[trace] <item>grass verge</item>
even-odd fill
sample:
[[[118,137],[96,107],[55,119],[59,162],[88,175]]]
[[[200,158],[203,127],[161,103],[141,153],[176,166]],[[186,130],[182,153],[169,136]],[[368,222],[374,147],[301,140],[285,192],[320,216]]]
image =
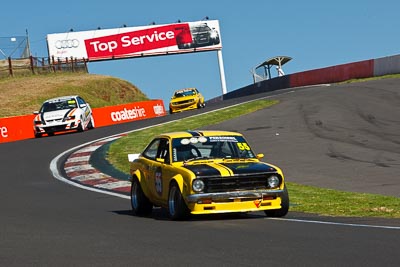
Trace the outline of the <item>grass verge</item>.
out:
[[[287,183],[288,190],[290,195],[291,211],[296,211],[300,212],[311,213],[327,216],[362,217],[398,218],[400,218],[400,198],[372,194],[347,192],[302,185],[294,183]]]
[[[276,100],[258,100],[229,108],[212,112],[206,113],[166,124],[149,128],[128,134],[128,136],[122,138],[112,143],[107,154],[107,159],[114,167],[123,172],[129,174],[129,166],[127,163],[127,154],[140,153],[155,135],[166,132],[193,130],[210,125],[216,124],[221,122],[271,106],[279,102]],[[216,112],[219,114],[216,116]]]
[[[6,117],[32,114],[32,112],[39,109],[45,100],[54,97],[66,95],[79,95],[89,102],[92,108],[103,107],[148,100],[147,96],[143,93],[134,85],[124,80],[108,76],[83,73],[52,73],[45,75],[34,75],[27,77],[20,77],[0,79],[0,101],[2,104],[0,107],[0,117]]]
[[[400,74],[387,74],[389,75],[377,76],[373,77],[363,78],[352,79],[337,83],[340,84],[353,83],[369,81],[376,80],[388,79],[393,78],[400,78]]]
[[[317,214],[327,216],[362,217],[400,218],[400,198],[370,194],[347,192],[302,185],[294,183],[287,183],[290,196],[291,205],[290,210],[294,211]],[[226,109],[218,111],[218,116],[215,116],[215,112],[206,113],[198,116],[184,119],[161,126],[157,126],[131,133],[111,144],[107,157],[108,161],[119,170],[125,173],[129,174],[129,165],[127,162],[127,154],[136,153],[141,152],[151,139],[159,133],[176,131],[187,130],[189,124],[191,129],[198,129],[206,126],[211,125],[262,109],[278,103],[276,100],[258,100],[253,102],[247,103]]]

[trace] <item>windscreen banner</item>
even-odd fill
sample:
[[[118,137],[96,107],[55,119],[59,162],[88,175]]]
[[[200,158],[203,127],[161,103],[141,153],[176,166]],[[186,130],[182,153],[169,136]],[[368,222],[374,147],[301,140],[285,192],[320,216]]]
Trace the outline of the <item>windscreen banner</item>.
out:
[[[200,21],[158,25],[152,25],[136,27],[124,27],[112,29],[103,29],[77,32],[73,31],[62,33],[48,34],[47,39],[49,56],[62,60],[68,58],[87,59],[88,61],[107,60],[136,57],[161,55],[218,50],[222,49],[219,24],[218,20]]]

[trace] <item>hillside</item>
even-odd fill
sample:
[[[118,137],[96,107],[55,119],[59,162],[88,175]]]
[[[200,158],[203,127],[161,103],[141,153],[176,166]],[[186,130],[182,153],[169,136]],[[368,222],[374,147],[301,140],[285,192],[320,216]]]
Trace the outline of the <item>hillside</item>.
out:
[[[54,74],[35,76],[12,78],[0,79],[0,117],[6,117],[31,114],[34,111],[39,109],[43,101],[49,98],[65,95],[72,95],[77,94],[84,98],[93,108],[148,100],[147,96],[134,85],[124,80],[109,76],[83,73],[63,73],[61,74]]]

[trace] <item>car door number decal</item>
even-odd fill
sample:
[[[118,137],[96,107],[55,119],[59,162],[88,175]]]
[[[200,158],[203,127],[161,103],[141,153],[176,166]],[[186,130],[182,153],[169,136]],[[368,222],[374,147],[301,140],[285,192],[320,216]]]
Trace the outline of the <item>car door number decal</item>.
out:
[[[162,174],[161,169],[158,169],[155,173],[155,185],[156,191],[160,196],[162,193]]]

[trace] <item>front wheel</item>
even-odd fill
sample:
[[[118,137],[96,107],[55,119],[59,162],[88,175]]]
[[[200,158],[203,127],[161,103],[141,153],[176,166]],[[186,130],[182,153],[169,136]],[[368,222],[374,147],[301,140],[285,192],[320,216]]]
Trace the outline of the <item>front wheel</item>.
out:
[[[205,107],[205,103],[203,102],[204,103],[199,102],[197,105],[197,109],[204,108]]]
[[[134,213],[135,214],[139,216],[151,215],[153,205],[145,195],[137,178],[134,178],[131,185],[131,206]]]
[[[168,199],[168,211],[169,217],[173,220],[182,220],[188,218],[190,214],[190,212],[183,198],[179,188],[177,184],[173,183],[170,187]]]
[[[87,128],[90,129],[94,129],[95,128],[95,124],[93,116],[91,114],[91,117]]]
[[[272,217],[283,217],[288,213],[289,209],[289,195],[286,187],[285,185],[284,190],[281,196],[281,207],[280,209],[272,210],[268,210],[264,211],[267,216]]]
[[[82,118],[77,128],[78,133],[79,132],[83,132],[85,129],[83,125],[83,121]]]

